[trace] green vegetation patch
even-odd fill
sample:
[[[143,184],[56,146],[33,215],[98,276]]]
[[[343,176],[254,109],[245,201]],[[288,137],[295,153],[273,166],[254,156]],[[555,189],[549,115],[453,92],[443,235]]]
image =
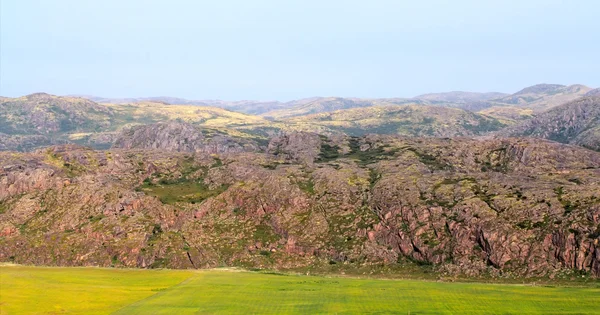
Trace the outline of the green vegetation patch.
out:
[[[173,204],[178,202],[197,203],[220,194],[228,189],[229,185],[222,185],[214,189],[212,189],[201,181],[186,181],[188,180],[172,182],[160,180],[158,184],[154,184],[150,182],[145,182],[139,189],[149,195],[157,197],[165,204]]]
[[[297,182],[299,188],[305,192],[310,195],[314,195],[315,193],[314,187],[314,183],[312,179],[308,179],[307,181],[301,181]]]
[[[359,166],[365,166],[387,158],[394,156],[401,149],[395,148],[387,150],[385,149],[390,147],[388,145],[384,145],[373,148],[363,151],[360,150],[360,145],[359,138],[353,137],[349,139],[350,152],[344,157],[349,158],[356,160],[356,161]]]
[[[141,186],[136,189],[142,191],[148,195],[157,197],[165,204],[174,204],[179,202],[198,203],[207,199],[218,195],[227,190],[229,185],[223,185],[216,187],[211,187],[204,183],[204,177],[195,174],[201,169],[204,175],[209,168],[195,163],[193,157],[189,157],[180,163],[181,176],[177,178],[172,178],[165,174],[154,174],[153,176],[146,178]],[[223,165],[222,161],[218,158],[214,158],[214,163],[209,167],[219,167]]]
[[[2,214],[8,210],[8,206],[5,201],[0,201],[0,214]]]
[[[596,314],[600,306],[600,287],[591,285],[587,287],[560,287],[472,283],[452,283],[412,280],[388,280],[290,275],[280,273],[238,272],[216,270],[202,271],[132,270],[85,268],[50,268],[11,266],[2,266],[0,284],[2,289],[0,313],[5,314],[56,313],[101,314],[192,314],[332,314],[336,313],[357,314],[375,313],[383,314]]]
[[[447,170],[452,169],[452,166],[448,164],[434,156],[426,153],[421,152],[414,148],[407,148],[407,150],[413,152],[418,158],[420,162],[426,165],[429,169],[434,170]]]
[[[0,266],[0,314],[109,314],[135,302],[147,298],[156,294],[158,290],[163,290],[174,286],[193,275],[191,271],[112,269],[88,268],[59,268],[12,266]]]
[[[339,146],[335,145],[331,145],[327,143],[323,142],[320,149],[320,153],[316,161],[319,162],[326,162],[331,161],[336,159],[340,156],[339,151],[340,150]]]

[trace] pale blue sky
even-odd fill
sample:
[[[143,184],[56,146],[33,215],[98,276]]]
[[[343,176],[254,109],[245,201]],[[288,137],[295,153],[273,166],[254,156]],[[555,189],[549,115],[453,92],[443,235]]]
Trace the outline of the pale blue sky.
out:
[[[111,97],[174,96],[195,99],[270,99],[287,100],[311,96],[408,97],[422,93],[456,90],[512,92],[537,83],[583,84],[600,87],[600,1],[594,0],[489,0],[423,0],[419,1],[351,0],[287,0],[196,0],[1,0],[0,96],[17,96],[40,91],[56,94],[87,94]]]

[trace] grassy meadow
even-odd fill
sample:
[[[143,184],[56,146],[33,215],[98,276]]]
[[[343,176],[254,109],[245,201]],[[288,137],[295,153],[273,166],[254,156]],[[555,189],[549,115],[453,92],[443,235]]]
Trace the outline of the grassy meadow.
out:
[[[352,278],[287,275],[224,270],[187,271],[165,270],[141,270],[86,268],[65,268],[10,266],[0,266],[0,314],[202,314],[223,313],[246,314],[313,314],[317,313],[340,314],[554,314],[597,314],[600,310],[600,284],[591,284],[585,287],[563,287],[468,283],[451,283],[411,280],[356,279]]]

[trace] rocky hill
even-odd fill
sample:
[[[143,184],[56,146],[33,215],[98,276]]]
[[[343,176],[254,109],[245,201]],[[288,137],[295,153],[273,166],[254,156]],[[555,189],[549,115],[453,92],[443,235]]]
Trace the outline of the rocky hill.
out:
[[[575,101],[556,107],[531,119],[502,131],[498,135],[505,136],[534,137],[547,139],[559,142],[581,145],[594,150],[600,150],[600,97],[585,97]]]
[[[43,93],[38,93],[15,99],[4,99],[0,104],[0,132],[7,134],[36,134],[49,135],[60,133],[90,131],[97,131],[108,127],[114,114],[110,109],[85,99],[59,97]]]
[[[417,105],[393,105],[389,106],[374,106],[363,108],[356,108],[297,117],[284,121],[289,125],[294,125],[297,130],[319,130],[345,134],[355,136],[359,136],[371,133],[382,134],[396,134],[408,136],[454,137],[459,136],[474,136],[484,134],[491,131],[496,131],[504,127],[503,123],[494,118],[454,108]]]
[[[28,153],[0,152],[0,257],[0,261],[37,265],[196,268],[226,266],[295,269],[338,264],[353,267],[418,265],[441,274],[465,274],[471,276],[520,277],[549,276],[553,277],[600,276],[600,153],[572,146],[539,140],[517,139],[494,139],[486,140],[419,138],[373,135],[362,137],[326,137],[313,134],[288,134],[273,139],[266,152],[244,152],[219,154],[119,149],[99,151],[70,146],[57,146]]]
[[[207,129],[201,129],[188,123],[174,122],[166,122],[147,125],[136,126],[122,131],[113,144],[113,148],[134,149],[155,149],[168,151],[183,152],[226,153],[249,151],[258,151],[259,144],[244,138],[232,137],[217,130]]]

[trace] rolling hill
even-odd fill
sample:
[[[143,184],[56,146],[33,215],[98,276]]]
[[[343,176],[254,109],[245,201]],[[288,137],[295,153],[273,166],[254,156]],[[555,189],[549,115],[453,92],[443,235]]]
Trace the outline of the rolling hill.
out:
[[[383,134],[396,134],[408,136],[454,137],[459,136],[475,136],[502,129],[505,125],[496,119],[486,116],[473,113],[459,109],[442,107],[417,105],[389,105],[387,106],[374,106],[362,108],[355,108],[291,118],[291,119],[284,121],[290,125],[296,125],[298,130],[309,130],[318,126],[336,132],[356,136],[372,133]]]

